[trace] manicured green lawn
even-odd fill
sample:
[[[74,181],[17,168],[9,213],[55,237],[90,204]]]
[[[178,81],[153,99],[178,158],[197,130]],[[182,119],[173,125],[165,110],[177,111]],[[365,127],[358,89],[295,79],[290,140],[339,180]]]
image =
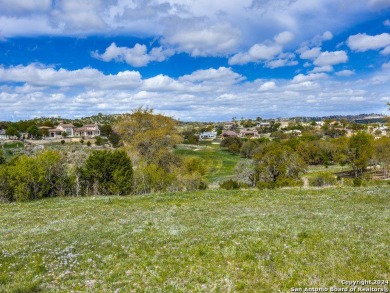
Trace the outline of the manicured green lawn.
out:
[[[119,197],[56,198],[24,203],[0,204],[0,292],[290,292],[290,287],[343,287],[340,280],[365,280],[390,279],[390,191],[388,187],[370,187],[365,188],[289,189],[266,191],[251,190],[243,191],[212,191]]]
[[[180,156],[191,156],[198,157],[204,159],[207,163],[208,169],[209,171],[207,177],[210,183],[222,182],[234,176],[234,168],[240,159],[240,155],[233,155],[226,150],[222,148],[218,145],[212,144],[204,146],[205,145],[200,145],[198,149],[194,146],[193,148],[182,148],[186,146],[179,146],[175,151],[176,154]]]

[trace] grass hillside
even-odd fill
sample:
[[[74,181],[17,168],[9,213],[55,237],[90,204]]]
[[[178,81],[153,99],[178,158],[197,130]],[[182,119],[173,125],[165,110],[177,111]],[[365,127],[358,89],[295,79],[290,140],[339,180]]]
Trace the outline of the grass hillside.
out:
[[[120,197],[57,198],[22,203],[0,204],[0,292],[291,292],[290,287],[343,287],[341,280],[365,280],[390,279],[390,193],[387,187],[358,188],[298,189],[263,191],[213,191]]]

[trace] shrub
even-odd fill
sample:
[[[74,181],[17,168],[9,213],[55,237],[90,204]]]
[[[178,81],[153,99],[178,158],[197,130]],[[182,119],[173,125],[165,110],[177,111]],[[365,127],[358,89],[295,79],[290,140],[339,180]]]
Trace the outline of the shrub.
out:
[[[115,194],[122,195],[131,193],[133,185],[133,176],[132,163],[130,159],[124,151],[114,151],[105,150],[101,151],[93,151],[84,164],[81,171],[82,173],[82,177],[86,183],[86,188],[96,194]]]
[[[358,187],[362,186],[363,181],[362,178],[358,177],[355,177],[353,180],[353,185],[354,187]]]
[[[309,179],[309,182],[310,186],[320,187],[324,186],[327,186],[336,185],[337,181],[335,177],[332,173],[328,172],[322,172],[318,174]]]
[[[61,140],[61,144],[65,144],[65,140]]]
[[[228,180],[227,180],[219,184],[220,188],[224,189],[229,190],[239,189],[241,186],[242,185],[238,182],[234,180],[230,179]]]

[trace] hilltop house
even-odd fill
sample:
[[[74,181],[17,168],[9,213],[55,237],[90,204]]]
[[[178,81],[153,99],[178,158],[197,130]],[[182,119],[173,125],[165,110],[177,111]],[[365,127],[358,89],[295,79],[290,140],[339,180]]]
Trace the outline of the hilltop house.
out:
[[[61,123],[55,128],[40,127],[41,129],[46,128],[48,132],[48,138],[52,138],[53,139],[57,138],[61,138],[63,137],[63,133],[66,133],[66,136],[71,137],[81,137],[90,138],[98,136],[100,136],[100,132],[99,128],[97,124],[87,124],[82,127],[75,127],[74,125],[70,124],[65,124]]]

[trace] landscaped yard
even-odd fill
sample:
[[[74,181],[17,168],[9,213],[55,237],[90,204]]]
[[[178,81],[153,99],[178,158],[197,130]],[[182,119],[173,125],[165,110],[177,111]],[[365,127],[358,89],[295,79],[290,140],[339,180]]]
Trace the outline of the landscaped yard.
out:
[[[0,204],[0,292],[237,292],[291,292],[290,287],[345,287],[340,280],[365,280],[390,279],[390,194],[388,186],[363,188],[285,189],[266,191],[251,190],[243,191],[211,191],[119,197],[55,198],[23,203]]]

